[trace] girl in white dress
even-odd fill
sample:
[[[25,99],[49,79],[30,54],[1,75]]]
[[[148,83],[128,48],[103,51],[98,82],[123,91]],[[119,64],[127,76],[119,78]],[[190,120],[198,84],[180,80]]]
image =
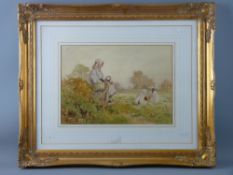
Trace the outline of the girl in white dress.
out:
[[[154,88],[152,88],[152,92],[151,96],[150,101],[155,104],[159,102],[159,96],[157,90]]]
[[[110,103],[111,101],[112,96],[116,93],[116,90],[114,84],[111,79],[111,76],[107,76],[104,81],[105,86],[104,91],[104,100],[106,103]]]

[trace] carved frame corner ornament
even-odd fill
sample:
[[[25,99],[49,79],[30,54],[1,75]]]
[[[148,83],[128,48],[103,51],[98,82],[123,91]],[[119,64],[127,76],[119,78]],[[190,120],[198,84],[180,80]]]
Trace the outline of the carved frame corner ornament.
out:
[[[53,166],[76,165],[89,165],[112,166],[119,167],[126,166],[149,165],[170,165],[200,167],[210,167],[215,166],[216,162],[215,143],[214,116],[214,103],[215,89],[214,66],[214,42],[215,20],[215,3],[188,3],[184,4],[166,4],[134,5],[119,4],[87,5],[66,5],[44,4],[19,4],[18,11],[20,58],[19,85],[20,127],[18,152],[19,154],[19,167],[38,167]],[[198,102],[199,111],[198,112],[198,149],[194,150],[123,150],[112,151],[88,150],[83,151],[77,150],[55,150],[45,151],[37,150],[36,145],[36,107],[35,103],[36,99],[36,76],[35,69],[36,49],[35,44],[36,22],[39,20],[180,20],[190,19],[197,20],[198,24],[198,59],[200,67],[198,74],[199,85],[198,96],[201,98]]]
[[[208,9],[208,12],[206,18],[207,27],[206,36],[206,41],[209,42],[210,42],[211,38],[211,37],[216,29],[216,23],[215,18],[216,12],[216,8],[215,4],[210,4],[212,5],[209,5],[207,9]]]

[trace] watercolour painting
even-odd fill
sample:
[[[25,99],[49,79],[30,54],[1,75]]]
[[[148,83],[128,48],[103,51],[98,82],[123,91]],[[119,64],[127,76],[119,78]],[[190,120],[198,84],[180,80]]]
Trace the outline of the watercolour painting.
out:
[[[140,125],[145,124],[156,124],[171,125],[174,123],[173,114],[173,45],[116,45],[71,45],[61,45],[61,120],[61,124],[136,124]]]

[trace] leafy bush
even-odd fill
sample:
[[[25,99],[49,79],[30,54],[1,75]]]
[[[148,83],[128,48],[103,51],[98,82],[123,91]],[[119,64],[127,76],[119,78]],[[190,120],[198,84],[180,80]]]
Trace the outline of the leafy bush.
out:
[[[78,117],[84,120],[90,116],[94,116],[97,111],[97,106],[92,96],[93,92],[92,88],[86,81],[79,78],[70,78],[62,81],[62,87],[61,98],[62,98],[61,102],[62,110],[62,114],[63,116],[72,117]]]

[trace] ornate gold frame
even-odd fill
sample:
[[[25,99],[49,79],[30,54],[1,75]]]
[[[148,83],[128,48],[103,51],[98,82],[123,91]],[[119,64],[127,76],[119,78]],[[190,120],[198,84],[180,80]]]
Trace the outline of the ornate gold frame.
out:
[[[123,166],[150,165],[170,165],[187,166],[210,167],[215,166],[216,161],[215,144],[214,119],[214,103],[215,87],[214,64],[214,42],[215,20],[215,3],[190,3],[186,4],[168,4],[134,5],[122,5],[118,4],[102,5],[60,5],[38,4],[19,4],[19,14],[18,12],[19,30],[20,63],[19,70],[19,103],[20,110],[19,145],[19,167],[39,167],[50,166],[73,165],[96,165],[122,167]],[[198,22],[198,150],[114,150],[109,150],[105,151],[95,150],[37,150],[36,145],[36,60],[35,32],[37,20],[168,20],[187,19],[196,19]]]

